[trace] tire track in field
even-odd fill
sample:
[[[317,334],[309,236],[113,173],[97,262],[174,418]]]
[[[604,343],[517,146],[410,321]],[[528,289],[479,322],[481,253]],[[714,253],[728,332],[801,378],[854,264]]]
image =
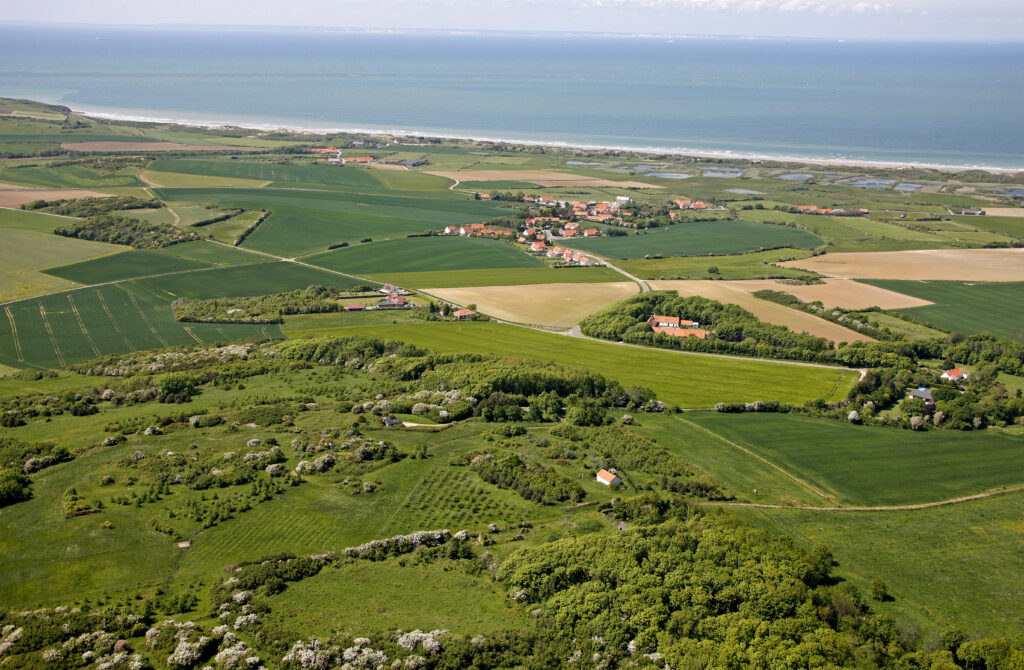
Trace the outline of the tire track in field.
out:
[[[1024,491],[1024,484],[1018,484],[976,494],[925,503],[917,503],[902,505],[878,506],[838,506],[834,507],[816,506],[791,506],[775,504],[731,502],[711,502],[697,503],[702,506],[721,507],[738,507],[800,511],[839,512],[879,512],[920,510],[963,503],[982,499]]]
[[[87,342],[97,358],[102,355],[96,346],[91,336],[86,328],[70,292],[67,296],[69,304],[79,326]]]
[[[143,321],[156,338],[166,347],[170,346],[153,326],[137,301],[133,293],[122,286],[118,284],[118,288],[125,292],[139,313]]]
[[[120,336],[130,351],[134,351],[136,348],[131,343],[126,336],[120,329],[116,320],[113,316],[103,296],[103,292],[97,289],[96,294],[103,309],[118,335]]]
[[[58,361],[61,367],[66,367],[66,364],[63,358],[54,336],[50,325],[46,317],[46,312],[44,307],[40,302],[39,309],[44,326],[50,340]]]
[[[4,310],[9,321],[11,329],[13,341],[18,362],[24,362],[15,321],[9,307],[5,306]]]
[[[189,327],[185,326],[183,327],[185,332],[193,338],[197,343],[202,344],[206,343],[198,337]]]
[[[719,441],[735,448],[752,457],[782,474],[803,488],[822,499],[830,501],[837,507],[832,509],[849,509],[844,507],[839,507],[839,503],[835,499],[805,480],[800,478],[778,465],[768,460],[749,449],[689,420],[676,416],[676,419],[713,437]]]

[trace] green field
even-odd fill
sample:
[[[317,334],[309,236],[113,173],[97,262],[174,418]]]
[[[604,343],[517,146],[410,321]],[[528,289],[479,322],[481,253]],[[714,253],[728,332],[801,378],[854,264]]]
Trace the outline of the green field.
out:
[[[519,268],[547,268],[546,264],[537,258],[497,240],[446,236],[434,237],[398,239],[344,248],[305,258],[305,262],[326,268],[361,275],[379,273],[383,270],[398,273],[431,272],[454,270],[473,270]]]
[[[646,255],[678,256],[719,255],[734,254],[761,249],[789,246],[805,248],[813,248],[823,245],[822,240],[807,232],[796,228],[743,222],[718,221],[706,222],[681,223],[666,227],[620,237],[603,237],[565,242],[567,246],[613,258],[631,259],[642,258]]]
[[[810,251],[794,249],[783,249],[735,255],[719,256],[712,258],[696,257],[642,258],[617,261],[616,265],[626,271],[644,279],[751,279],[785,277],[790,278],[803,278],[817,276],[813,273],[799,269],[770,265],[778,261],[804,258],[810,255]],[[708,273],[711,267],[718,268],[718,273]]]
[[[923,248],[944,248],[953,246],[953,241],[931,233],[910,230],[897,225],[862,217],[849,217],[793,214],[786,212],[765,209],[741,211],[738,216],[745,221],[764,222],[795,223],[827,242],[829,251],[884,251]]]
[[[343,289],[350,288],[367,282],[296,263],[284,262],[263,262],[231,267],[203,269],[198,271],[167,276],[141,279],[134,283],[145,288],[169,302],[178,297],[201,298],[249,296],[287,291],[315,285],[320,285]]]
[[[977,636],[1024,632],[1024,582],[1018,576],[1024,573],[1024,556],[1020,551],[1024,512],[1024,494],[1016,493],[946,507],[902,512],[853,512],[827,513],[793,510],[737,510],[743,519],[789,537],[807,548],[823,544],[829,547],[838,561],[837,573],[866,593],[873,578],[884,580],[894,600],[882,607],[901,619],[920,621],[926,633],[956,628]]]
[[[325,191],[270,189],[153,189],[161,198],[173,202],[210,202],[223,207],[264,208],[273,212],[244,242],[244,246],[263,251],[293,256],[327,250],[329,246],[343,242],[354,243],[366,238],[377,240],[397,238],[430,230],[438,231],[447,226],[485,220],[507,212],[495,204],[473,201],[450,193],[423,195],[374,194]]]
[[[777,399],[783,402],[800,403],[819,397],[834,399],[845,397],[858,375],[854,371],[684,354],[569,338],[565,336],[487,322],[475,323],[429,323],[392,326],[322,326],[314,330],[298,330],[285,323],[285,333],[290,337],[306,337],[324,334],[355,335],[396,339],[441,351],[489,353],[510,357],[549,360],[565,365],[582,366],[616,379],[624,384],[650,387],[665,401],[685,407],[709,407],[717,403]],[[788,383],[783,387],[776,382],[782,374]]]
[[[96,259],[48,269],[46,274],[87,285],[104,283],[145,276],[177,273],[212,267],[210,264],[161,252],[141,249],[135,249]]]
[[[222,177],[277,182],[282,185],[307,184],[318,184],[379,190],[384,186],[375,178],[376,172],[360,168],[331,165],[289,165],[266,161],[238,160],[163,159],[152,162],[149,167],[153,171],[205,176]]]
[[[3,243],[0,247],[0,303],[73,287],[68,280],[51,276],[42,271],[56,263],[69,263],[117,254],[126,248],[118,245],[85,241],[57,236],[50,233],[8,227],[0,222],[0,234],[3,238]]]
[[[989,333],[1018,340],[1024,340],[1024,282],[992,283],[976,282],[880,280],[867,280],[866,283],[931,301],[936,304],[891,311],[900,313],[947,330],[969,333]]]
[[[158,295],[143,285],[129,282],[65,292],[5,305],[0,331],[0,363],[18,367],[58,368],[105,354],[189,344],[281,337],[279,327],[226,324],[183,324],[175,321],[166,294]]]
[[[78,188],[99,189],[115,187],[144,186],[132,173],[107,175],[87,168],[76,166],[56,167],[31,166],[0,169],[0,182],[43,188]],[[78,142],[77,138],[66,138],[62,141],[70,139]]]
[[[896,315],[883,312],[873,312],[869,313],[861,313],[861,317],[905,336],[909,339],[929,339],[945,337],[947,333],[925,325],[906,320]]]
[[[1024,440],[995,431],[962,432],[952,431],[914,432],[823,421],[797,415],[690,413],[685,419],[773,463],[812,486],[804,495],[814,497],[814,490],[825,493],[828,502],[817,501],[818,505],[869,506],[905,505],[930,502],[979,493],[991,489],[1024,483]],[[719,450],[733,450],[741,461],[757,460],[724,441],[709,450],[706,445],[682,441],[679,446],[685,456],[728,483],[733,475],[735,464],[716,465]],[[752,496],[750,483],[743,482],[745,497],[760,501]]]

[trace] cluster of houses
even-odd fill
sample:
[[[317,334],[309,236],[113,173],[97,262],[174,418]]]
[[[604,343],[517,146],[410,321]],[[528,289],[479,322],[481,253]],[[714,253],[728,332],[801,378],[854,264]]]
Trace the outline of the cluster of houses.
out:
[[[331,156],[326,158],[318,158],[316,162],[324,162],[330,164],[383,164],[400,165],[410,167],[414,167],[426,164],[426,160],[410,160],[379,158],[372,156],[364,156],[346,157],[342,156],[342,150],[335,147],[328,147],[324,148],[312,148],[308,150],[312,153]]]
[[[865,208],[860,208],[855,210],[845,209],[820,208],[815,205],[799,205],[792,208],[798,213],[805,214],[828,215],[841,214],[839,215],[860,214],[864,214],[870,211]]]
[[[908,394],[908,398],[913,399],[915,398],[923,400],[929,408],[934,405],[934,397],[930,390],[925,387],[919,387],[911,390]],[[956,382],[967,380],[970,375],[959,368],[952,368],[944,372],[940,377],[943,380]]]
[[[408,290],[400,288],[391,284],[385,284],[375,292],[384,296],[374,305],[368,305],[364,303],[352,303],[345,305],[345,310],[350,312],[377,309],[407,309],[412,307],[405,296],[412,294]]]
[[[446,226],[441,233],[447,235],[473,236],[497,238],[510,237],[514,234],[512,230],[504,228],[488,228],[484,223],[474,223],[461,226]]]
[[[705,210],[709,208],[709,205],[705,202],[700,200],[682,199],[677,199],[672,201],[674,205],[680,209],[691,210]]]
[[[705,330],[699,328],[700,324],[694,321],[681,318],[654,314],[646,321],[651,327],[653,332],[678,337],[695,337],[701,339],[707,339],[709,333]]]
[[[576,251],[557,246],[549,247],[542,241],[534,241],[530,247],[530,252],[535,255],[542,256],[550,260],[558,261],[564,264],[587,267],[595,267],[604,265],[596,259]]]

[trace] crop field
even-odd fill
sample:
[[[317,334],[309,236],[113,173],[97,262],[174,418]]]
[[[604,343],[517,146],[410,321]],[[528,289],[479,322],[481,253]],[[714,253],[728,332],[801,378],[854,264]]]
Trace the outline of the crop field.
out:
[[[89,190],[77,189],[20,189],[0,188],[0,207],[14,208],[38,200],[51,200],[96,197],[105,197],[110,194]]]
[[[117,187],[144,186],[133,174],[118,174],[108,175],[86,168],[78,166],[52,167],[38,166],[29,167],[10,167],[0,170],[0,182],[22,185],[32,187],[55,189],[67,188],[74,189],[101,189]]]
[[[811,255],[810,251],[789,248],[733,255],[717,256],[713,258],[695,257],[681,257],[624,259],[616,261],[617,266],[630,273],[643,279],[728,279],[733,280],[771,278],[811,278],[817,274],[803,270],[775,265],[779,261],[805,257]],[[709,272],[713,268],[718,272]]]
[[[433,237],[395,239],[338,249],[305,258],[305,262],[331,269],[356,274],[370,274],[384,270],[398,273],[457,270],[478,270],[494,268],[545,268],[546,264],[535,257],[496,240],[444,236]]]
[[[46,273],[59,278],[85,285],[98,284],[144,276],[168,274],[212,267],[209,263],[151,250],[133,249],[91,260],[50,268]]]
[[[856,279],[987,281],[995,282],[1024,281],[1024,249],[970,249],[920,250],[892,252],[836,253],[782,263],[788,267],[797,267],[817,272],[826,276]]]
[[[162,151],[256,151],[261,149],[256,147],[236,146],[211,144],[197,145],[188,145],[170,142],[150,142],[128,141],[118,140],[120,141],[99,141],[65,142],[61,143],[61,148],[75,151],[98,152],[139,152]]]
[[[335,186],[366,189],[377,191],[382,189],[383,185],[377,178],[376,174],[360,168],[331,165],[285,165],[264,161],[240,161],[189,159],[168,159],[155,161],[148,166],[154,171],[211,177],[253,180],[264,182],[274,182],[281,185],[321,184]]]
[[[71,263],[113,254],[123,251],[125,247],[62,237],[48,233],[9,227],[0,221],[0,234],[3,238],[3,243],[0,247],[0,303],[75,287],[75,283],[68,279],[55,277],[43,272],[47,267],[60,262]],[[53,217],[48,217],[50,221],[61,221]]]
[[[281,337],[279,327],[227,324],[182,324],[175,321],[168,301],[133,283],[120,283],[55,294],[4,305],[0,331],[0,363],[18,367],[58,368],[105,354],[189,344]]]
[[[513,322],[563,328],[571,327],[587,316],[615,302],[628,298],[640,290],[635,282],[614,282],[590,284],[564,284],[447,288],[427,288],[423,290],[427,293],[459,305],[475,304],[478,311],[492,317]]]
[[[839,307],[853,310],[877,307],[884,309],[894,309],[925,306],[931,302],[850,279],[825,279],[821,284],[790,284],[773,280],[728,281],[724,285],[753,293],[765,289],[785,292],[795,296],[805,302],[820,301],[826,308]]]
[[[212,202],[223,207],[265,208],[273,213],[244,242],[245,247],[292,256],[326,250],[329,246],[343,242],[354,243],[366,238],[377,240],[404,237],[409,234],[442,229],[446,226],[482,221],[507,212],[494,204],[453,197],[449,192],[444,195],[384,195],[327,191],[308,191],[277,189],[156,189],[162,199],[173,201]]]
[[[947,281],[893,281],[871,280],[871,284],[890,290],[905,293],[935,303],[926,306],[895,310],[900,313],[947,330],[971,333],[987,333],[1024,341],[1024,282],[983,283]]]
[[[470,286],[496,286],[564,283],[588,283],[617,282],[623,279],[622,275],[608,268],[508,268],[469,270],[416,272],[412,273],[381,273],[364,275],[369,279],[382,283],[392,283],[403,287],[424,288],[454,288]]]
[[[751,463],[757,459],[742,451],[740,447],[790,473],[808,485],[806,495],[823,492],[829,506],[889,506],[934,502],[1024,483],[1024,452],[1020,438],[992,431],[976,432],[938,431],[916,432],[825,421],[797,415],[773,414],[723,414],[710,412],[686,413],[685,419],[723,439],[711,448],[696,443],[692,451],[683,442],[678,445],[684,455],[715,476],[729,483],[733,475],[730,469],[716,466],[717,450],[735,450],[741,454],[740,459]],[[737,482],[736,489],[745,486],[746,497],[757,502],[746,482]]]
[[[837,575],[853,582],[864,593],[873,579],[880,578],[885,582],[894,600],[883,607],[898,617],[921,621],[926,631],[940,631],[957,628],[979,636],[1024,632],[1024,583],[1019,577],[1024,571],[1024,558],[1020,551],[1024,494],[1016,493],[951,506],[912,511],[824,513],[794,510],[743,510],[743,519],[793,538],[806,549],[821,544],[828,546],[838,561]]]
[[[616,237],[604,237],[564,242],[567,246],[613,258],[642,258],[646,255],[660,254],[664,256],[690,256],[720,254],[733,254],[773,247],[791,246],[809,248],[821,247],[822,241],[813,235],[797,228],[741,222],[719,221],[684,223],[652,230],[645,234]]]
[[[784,326],[797,333],[804,332],[817,337],[822,337],[834,342],[873,341],[873,339],[858,332],[806,312],[755,297],[751,293],[752,287],[747,286],[748,282],[732,282],[701,280],[687,281],[656,281],[650,282],[651,287],[657,290],[673,290],[684,296],[699,296],[725,303],[735,304],[752,313],[759,319],[766,322]],[[776,290],[783,290],[790,287],[781,287]]]
[[[135,284],[148,288],[169,302],[178,297],[202,298],[247,296],[286,291],[307,287],[311,285],[322,285],[342,289],[350,288],[367,282],[297,263],[272,261],[228,267],[205,269],[163,277],[156,277],[137,280]]]
[[[846,217],[792,214],[773,210],[747,210],[739,213],[741,220],[758,222],[794,222],[827,242],[830,252],[876,252],[920,248],[943,248],[952,246],[953,241],[931,233],[910,230],[894,224],[861,217]]]
[[[449,171],[432,171],[428,173],[456,181],[475,182],[528,182],[544,187],[607,187],[653,189],[661,189],[660,185],[636,181],[619,181],[571,173],[544,170],[480,169]]]
[[[440,351],[485,353],[552,361],[569,366],[583,366],[618,380],[623,384],[650,387],[665,401],[685,407],[710,407],[717,403],[776,399],[790,403],[802,403],[815,398],[838,399],[846,396],[858,377],[857,371],[687,354],[586,340],[493,323],[429,323],[394,326],[329,327],[327,319],[319,329],[302,331],[284,326],[286,335],[293,337],[324,335],[355,335],[396,339]],[[785,386],[777,384],[781,374],[788,380]]]

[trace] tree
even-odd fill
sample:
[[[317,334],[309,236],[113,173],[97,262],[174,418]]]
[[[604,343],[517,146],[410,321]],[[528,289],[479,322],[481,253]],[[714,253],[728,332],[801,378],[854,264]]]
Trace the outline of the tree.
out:
[[[12,469],[0,470],[0,507],[26,500],[31,497],[31,480],[23,474]]]
[[[885,582],[877,578],[870,583],[870,593],[872,598],[879,601],[887,601],[890,597]]]

